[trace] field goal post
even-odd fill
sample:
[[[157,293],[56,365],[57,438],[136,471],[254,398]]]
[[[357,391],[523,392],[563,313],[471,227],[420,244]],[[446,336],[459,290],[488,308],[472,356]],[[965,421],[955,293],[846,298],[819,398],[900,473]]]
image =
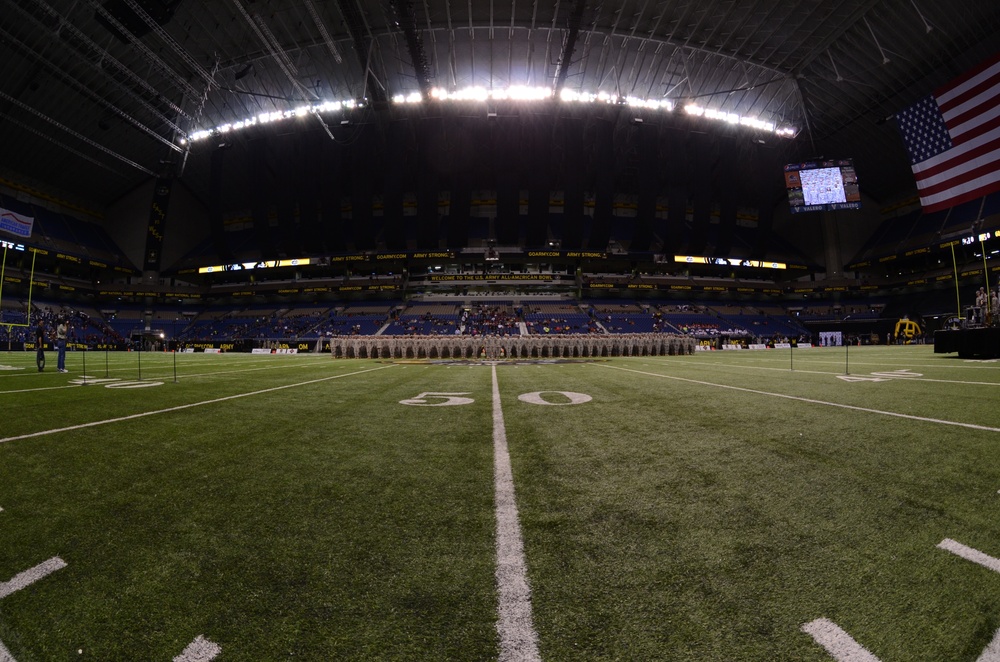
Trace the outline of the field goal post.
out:
[[[25,317],[26,321],[23,323],[2,321],[2,317],[0,317],[0,326],[6,327],[8,338],[8,349],[10,348],[11,338],[11,333],[14,328],[30,328],[31,324],[32,299],[35,265],[35,261],[37,257],[37,250],[33,248],[26,249],[32,253],[32,261],[29,279],[28,298],[25,313]],[[2,261],[0,261],[0,316],[2,316],[3,306],[3,300],[7,255],[10,248],[9,242],[4,241]]]

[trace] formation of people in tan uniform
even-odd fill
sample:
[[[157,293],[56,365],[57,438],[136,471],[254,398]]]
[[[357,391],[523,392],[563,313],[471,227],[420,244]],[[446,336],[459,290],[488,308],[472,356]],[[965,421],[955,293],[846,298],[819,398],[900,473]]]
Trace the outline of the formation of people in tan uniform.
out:
[[[479,336],[358,336],[336,337],[329,339],[329,348],[333,358],[424,359],[481,359],[486,360],[568,358],[588,358],[630,356],[655,356],[693,354],[697,343],[693,337],[659,333],[638,333],[634,334],[574,334],[555,336],[529,335]]]

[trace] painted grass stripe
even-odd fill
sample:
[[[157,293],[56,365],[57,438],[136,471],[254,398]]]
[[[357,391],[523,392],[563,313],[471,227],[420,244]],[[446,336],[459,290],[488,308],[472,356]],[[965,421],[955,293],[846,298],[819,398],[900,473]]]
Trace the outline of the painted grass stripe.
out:
[[[700,362],[696,364],[708,368],[719,367],[733,368],[741,370],[760,370],[784,372],[792,372],[786,367],[775,367],[707,362]],[[921,377],[909,377],[902,375],[900,376],[908,381],[941,383],[965,385],[986,386],[1000,386],[1000,382],[990,382],[955,380],[949,380]],[[829,375],[840,376],[842,372],[795,369],[794,373]],[[914,367],[929,367],[940,368],[940,366],[910,366]],[[662,360],[659,364],[670,363]],[[961,366],[948,366],[952,368]]]
[[[538,636],[533,625],[530,587],[528,583],[522,537],[515,498],[513,480],[495,364],[492,369],[493,430],[495,472],[496,544],[497,563],[496,576],[498,591],[498,614],[497,629],[500,640],[500,650],[499,661],[504,662],[533,662],[541,660],[538,648]]]
[[[802,631],[812,636],[814,640],[824,648],[837,662],[879,662],[878,658],[865,648],[859,644],[846,632],[834,623],[826,618],[821,618],[805,624],[801,627]]]
[[[977,662],[1000,662],[1000,629],[998,629],[989,645],[986,648],[977,660]]]
[[[7,648],[0,641],[0,662],[16,662],[16,661],[11,654]]]
[[[184,650],[181,654],[173,658],[173,662],[208,662],[216,657],[221,651],[221,647],[217,644],[204,638],[203,635],[198,635]]]
[[[312,362],[299,365],[274,365],[262,366],[263,361],[238,361],[226,362],[226,366],[248,365],[261,367],[242,368],[234,370],[215,371],[207,373],[184,375],[182,370],[193,369],[209,365],[205,362],[182,363],[178,365],[178,378],[208,377],[218,375],[239,373],[251,371],[314,367],[329,359],[318,357],[316,358],[304,359]],[[109,373],[129,373],[124,376],[119,376],[120,379],[128,379],[129,375],[136,374],[136,364],[119,361],[110,365]],[[170,365],[165,365],[157,359],[155,363],[148,365],[148,371],[165,370],[165,374],[161,376],[148,377],[152,379],[162,379],[173,376]],[[30,371],[13,374],[0,374],[0,379],[7,377],[37,377],[39,373]],[[0,391],[0,393],[16,392],[14,391]]]
[[[68,565],[59,557],[54,557],[34,567],[20,573],[7,582],[0,584],[0,599],[4,598],[15,592],[24,588],[58,570]]]
[[[946,538],[939,543],[937,547],[953,553],[967,560],[999,573],[1000,573],[1000,560],[954,540]]]
[[[721,384],[643,371],[596,363],[589,363],[584,365],[617,370],[700,385],[732,390],[820,405],[833,407],[923,422],[954,426],[990,432],[1000,432],[1000,428],[968,423],[923,417],[851,405],[753,389],[725,384]]]
[[[294,388],[361,374],[393,367],[393,365],[386,365],[354,372],[338,375],[239,394],[147,412],[60,428],[53,429],[4,438],[0,438],[0,443],[50,435],[125,421],[202,406]]]
[[[51,387],[42,387],[12,390],[0,390],[0,395],[14,394],[19,393],[26,393],[40,391],[60,390],[62,389],[77,388],[80,386],[76,384],[72,384],[70,385]]]

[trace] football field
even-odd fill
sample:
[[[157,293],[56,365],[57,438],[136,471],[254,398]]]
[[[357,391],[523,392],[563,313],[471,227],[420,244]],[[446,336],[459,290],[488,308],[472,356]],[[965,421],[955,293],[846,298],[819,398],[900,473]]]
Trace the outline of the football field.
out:
[[[69,374],[36,370],[34,354],[0,352],[0,661],[101,660],[803,660],[1000,660],[1000,363],[933,354],[930,345],[699,353],[693,355],[536,363],[403,362],[331,359],[328,355],[89,353],[68,354]]]

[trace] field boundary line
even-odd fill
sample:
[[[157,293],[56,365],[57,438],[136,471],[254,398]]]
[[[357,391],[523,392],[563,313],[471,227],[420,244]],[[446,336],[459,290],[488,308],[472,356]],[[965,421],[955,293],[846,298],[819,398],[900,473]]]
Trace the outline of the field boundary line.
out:
[[[70,384],[70,385],[47,387],[42,387],[25,389],[9,390],[10,391],[0,390],[0,395],[23,393],[28,393],[40,391],[58,390],[72,388],[78,388],[82,385]]]
[[[28,586],[60,569],[64,568],[68,565],[59,557],[54,557],[18,574],[7,582],[0,583],[0,599],[4,598]]]
[[[918,421],[946,425],[991,432],[1000,432],[1000,428],[968,423],[945,420],[874,409],[852,405],[765,391],[743,387],[721,384],[662,374],[590,362],[588,366],[607,368],[689,383],[744,392],[814,404]]]
[[[293,366],[269,366],[245,368],[234,370],[226,370],[208,373],[199,373],[187,375],[179,372],[177,376],[178,380],[196,378],[209,377],[213,377],[217,375],[238,374],[253,371],[282,369],[297,368],[314,368],[318,366],[307,364]],[[173,377],[172,372],[168,372],[162,376],[153,376],[148,379],[169,379]],[[156,366],[157,369],[162,366]]]
[[[1000,628],[995,633],[993,638],[976,661],[977,662],[995,662],[996,660],[1000,660]]]
[[[221,652],[221,647],[216,643],[204,638],[204,635],[198,635],[178,656],[174,657],[172,662],[208,662],[218,656]]]
[[[120,422],[212,404],[303,386],[309,385],[384,369],[395,367],[391,364],[367,369],[351,373],[340,374],[298,383],[290,384],[198,402],[108,419],[48,430],[39,431],[0,439],[0,443],[50,435]]]
[[[711,367],[735,368],[742,370],[763,370],[812,374],[839,376],[844,373],[825,371],[796,369],[792,371],[788,368],[752,365],[742,365],[725,363],[703,362],[686,363],[700,366]],[[913,381],[982,386],[1000,386],[1000,382],[987,382],[939,379],[926,377],[906,377],[907,381]],[[659,366],[669,363],[665,361],[655,361]],[[934,366],[913,366],[917,367],[936,367]]]
[[[836,372],[813,370],[798,370],[791,371],[786,367],[777,367],[750,365],[743,365],[724,363],[718,363],[707,361],[702,361],[698,362],[688,362],[683,365],[694,365],[708,367],[717,367],[727,368],[765,370],[811,374],[830,375],[836,376],[843,373]],[[659,360],[654,362],[660,365],[665,365],[671,363],[675,364],[680,362],[675,362]],[[654,359],[658,357],[647,357]]]
[[[949,538],[944,538],[936,547],[950,552],[964,559],[996,572],[1000,573],[1000,560],[976,549],[970,547]]]
[[[835,623],[825,618],[820,618],[803,625],[800,630],[808,634],[834,658],[839,662],[879,662],[878,658],[867,649],[854,640],[850,635]]]
[[[109,366],[110,372],[123,371],[136,368],[136,362],[123,360],[125,356],[133,357],[135,353],[121,353],[121,355],[112,359]],[[30,363],[26,363],[23,369],[6,373],[0,373],[0,379],[15,377],[30,377],[36,375],[34,359],[35,355],[32,351]],[[169,370],[171,366],[165,357],[171,357],[170,353],[163,354],[158,352],[151,353],[143,352],[151,356],[146,361],[151,361],[150,370],[163,369]],[[276,361],[265,357],[257,360],[238,358],[226,362],[226,367],[245,365],[255,366],[262,365],[268,361]],[[304,354],[287,356],[308,357],[295,360],[310,360],[317,363],[328,359],[328,355],[314,356]],[[189,366],[197,365],[202,366],[210,365],[210,361],[217,359],[200,359],[195,362],[187,364]],[[69,359],[78,359],[82,356],[83,352],[66,353]],[[103,356],[103,351],[91,351],[86,353],[95,357]],[[258,369],[263,369],[275,367],[291,367],[287,366],[265,366]],[[2,364],[2,354],[0,354],[0,364]]]
[[[533,662],[541,660],[538,648],[538,635],[533,626],[532,607],[521,531],[515,497],[512,470],[507,441],[496,368],[492,365],[492,399],[496,525],[496,553],[497,557],[496,576],[498,595],[498,613],[497,628],[500,646],[499,661],[504,662]]]

